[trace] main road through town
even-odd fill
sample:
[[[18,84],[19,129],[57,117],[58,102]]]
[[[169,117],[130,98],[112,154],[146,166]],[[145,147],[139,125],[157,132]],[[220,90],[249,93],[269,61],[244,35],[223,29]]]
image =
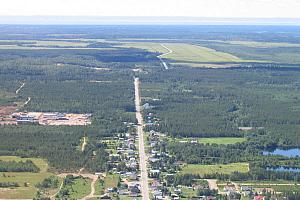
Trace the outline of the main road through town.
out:
[[[135,93],[135,100],[136,114],[136,118],[138,123],[137,127],[137,131],[139,144],[139,153],[140,163],[139,161],[141,174],[140,182],[141,186],[142,200],[149,200],[149,191],[148,182],[147,163],[147,157],[145,153],[144,140],[144,135],[143,126],[144,124],[142,115],[141,111],[141,107],[140,88],[140,83],[139,78],[135,77],[134,79]]]

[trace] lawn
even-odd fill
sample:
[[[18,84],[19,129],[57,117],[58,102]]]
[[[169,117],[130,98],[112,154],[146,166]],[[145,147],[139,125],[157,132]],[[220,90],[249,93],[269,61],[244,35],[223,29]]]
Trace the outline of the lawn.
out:
[[[279,185],[274,185],[274,183],[270,185],[268,184],[261,184],[257,185],[253,184],[254,185],[248,185],[248,184],[246,185],[253,188],[255,192],[259,192],[261,189],[266,188],[270,189],[270,188],[274,190],[274,191],[278,193],[289,192],[300,192],[300,185],[283,185],[277,184]],[[244,185],[243,183],[242,185]]]
[[[141,197],[139,197],[135,198],[124,195],[119,195],[119,199],[122,200],[131,200],[135,199],[140,200],[143,198]]]
[[[21,198],[30,199],[34,197],[37,191],[37,189],[35,185],[40,182],[44,179],[54,174],[47,172],[48,166],[47,162],[45,160],[37,158],[23,158],[12,156],[0,156],[0,160],[7,161],[22,161],[31,160],[39,167],[41,171],[39,173],[21,172],[1,172],[0,175],[0,182],[14,182],[18,183],[21,187],[9,189],[11,188],[0,189],[0,196],[1,198],[12,199],[16,199]],[[28,183],[30,184],[26,187],[25,187],[24,183]]]
[[[214,137],[210,138],[179,138],[175,140],[179,142],[184,141],[190,142],[192,141],[196,141],[200,143],[207,144],[216,144],[221,145],[221,144],[225,145],[239,143],[244,142],[248,139],[245,138],[233,137]]]
[[[184,167],[180,173],[183,174],[196,174],[203,175],[207,174],[218,173],[229,174],[236,171],[241,172],[248,172],[249,170],[249,164],[247,163],[230,163],[232,164],[227,164],[209,165],[190,164],[189,164]]]
[[[117,174],[107,174],[106,178],[105,176],[104,184],[106,189],[109,188],[117,187],[119,183],[120,179],[120,176]]]
[[[197,195],[197,191],[190,188],[184,187],[182,189],[181,187],[182,193],[182,195],[186,197],[198,196]]]
[[[71,187],[71,190],[68,191],[71,191],[69,198],[70,199],[79,199],[89,194],[91,190],[91,180],[87,178],[77,178],[76,180],[75,178],[74,184],[71,186],[66,186],[66,188]]]
[[[105,188],[104,187],[104,183],[102,186],[101,183],[99,180],[95,183],[95,195],[103,195],[104,193]]]

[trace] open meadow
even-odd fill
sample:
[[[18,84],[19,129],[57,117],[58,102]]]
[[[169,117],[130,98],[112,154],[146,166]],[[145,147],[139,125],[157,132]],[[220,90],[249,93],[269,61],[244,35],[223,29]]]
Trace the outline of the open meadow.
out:
[[[188,142],[189,143],[195,143],[210,144],[225,145],[239,143],[247,141],[247,139],[246,138],[232,137],[214,137],[210,138],[177,138],[176,141],[182,143]]]
[[[36,173],[30,172],[0,172],[0,182],[11,182],[18,183],[20,187],[10,188],[1,188],[0,191],[0,198],[15,199],[21,198],[26,199],[30,199],[34,197],[35,196],[38,189],[35,185],[43,181],[44,179],[54,175],[54,174],[47,171],[48,169],[48,164],[45,160],[38,158],[22,158],[14,156],[0,156],[0,160],[3,161],[17,161],[15,162],[30,160],[40,169],[40,171]],[[53,194],[57,191],[53,190],[52,192]]]
[[[179,173],[186,174],[193,174],[202,176],[204,175],[217,173],[222,174],[229,174],[235,172],[248,172],[249,170],[249,164],[247,163],[233,163],[229,164],[225,164],[207,165],[201,165],[189,164],[183,167],[181,172]]]
[[[194,45],[186,43],[164,43],[142,42],[135,42],[133,43],[125,43],[121,46],[129,48],[139,48],[147,50],[151,52],[154,52],[162,54],[161,58],[167,59],[172,63],[176,64],[177,62],[188,65],[188,64],[203,63],[232,63],[249,62],[249,61],[241,59],[231,54],[226,53],[212,49],[197,45]]]

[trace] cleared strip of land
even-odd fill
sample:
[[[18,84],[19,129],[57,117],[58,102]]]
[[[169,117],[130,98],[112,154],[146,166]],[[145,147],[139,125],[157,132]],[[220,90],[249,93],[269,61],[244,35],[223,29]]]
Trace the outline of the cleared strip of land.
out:
[[[210,138],[179,138],[175,140],[182,143],[195,143],[212,144],[225,145],[239,143],[244,142],[248,139],[245,138],[231,137],[214,137]]]
[[[223,63],[221,62],[228,63],[234,63],[249,62],[251,61],[241,59],[231,54],[218,51],[208,48],[196,45],[189,44],[183,43],[162,43],[164,44],[149,42],[128,42],[121,45],[123,47],[134,48],[138,48],[147,50],[151,52],[155,52],[162,53],[162,55],[158,57],[171,60],[175,62],[188,63]]]
[[[217,173],[224,174],[230,174],[237,171],[240,172],[248,172],[249,170],[249,164],[247,163],[230,163],[232,164],[227,164],[209,165],[191,164],[189,164],[182,168],[182,171],[179,173],[186,174],[196,174],[201,175]]]

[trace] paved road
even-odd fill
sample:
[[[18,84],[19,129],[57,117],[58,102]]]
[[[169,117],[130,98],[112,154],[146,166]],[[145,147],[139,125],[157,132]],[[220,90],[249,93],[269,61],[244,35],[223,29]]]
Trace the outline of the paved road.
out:
[[[19,94],[20,90],[25,86],[25,81],[16,91],[16,92],[14,93]]]
[[[165,61],[164,61],[162,57],[167,55],[173,53],[173,51],[163,44],[160,44],[161,46],[167,50],[168,50],[168,52],[160,55],[156,57],[162,62],[162,63],[165,69],[168,70],[169,68]]]
[[[143,124],[144,125],[141,109],[140,89],[140,83],[139,78],[135,78],[134,80],[135,90],[135,102],[136,112],[136,116],[138,123],[137,129],[139,145],[140,168],[141,172],[141,178],[140,183],[141,181],[141,186],[142,200],[149,200],[149,191],[148,182],[147,163],[147,157],[145,153],[144,140]]]

